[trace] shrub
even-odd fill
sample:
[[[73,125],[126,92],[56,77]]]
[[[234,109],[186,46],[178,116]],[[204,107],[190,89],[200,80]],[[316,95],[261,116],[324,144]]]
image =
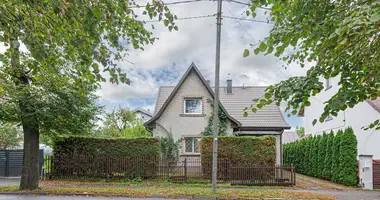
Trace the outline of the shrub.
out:
[[[340,183],[339,182],[340,178],[339,177],[340,171],[339,166],[341,152],[340,150],[340,146],[343,133],[343,131],[341,130],[339,130],[334,138],[333,149],[332,163],[331,167],[332,177],[332,181]]]
[[[218,171],[228,170],[229,168],[226,164],[233,166],[255,166],[259,165],[274,166],[276,162],[276,156],[275,137],[271,136],[249,137],[230,137],[218,137],[218,160],[228,161],[225,163],[220,162],[218,166]],[[213,147],[213,137],[203,137],[200,143],[201,151],[201,159],[203,171],[205,176],[207,177],[211,176],[212,151]],[[226,173],[218,173],[218,176],[226,175]],[[225,178],[223,177],[217,177],[220,178]]]
[[[319,143],[321,136],[319,135],[315,137],[313,144],[313,148],[312,163],[312,174],[314,177],[318,177],[318,158],[319,148],[318,150]]]
[[[179,143],[174,141],[173,137],[171,136],[170,136],[166,138],[160,138],[160,150],[161,158],[165,159],[163,160],[173,161],[177,160],[179,155]]]
[[[54,148],[54,170],[61,175],[78,175],[98,177],[114,176],[116,174],[120,174],[124,177],[131,178],[137,177],[148,178],[155,176],[157,172],[157,164],[160,148],[159,140],[151,138],[127,139],[105,139],[97,138],[75,137],[60,137],[55,141]]]
[[[327,136],[327,143],[325,151],[325,156],[323,173],[322,174],[322,178],[329,180],[331,180],[332,176],[331,169],[333,156],[334,138],[334,133],[331,131]]]
[[[324,167],[324,162],[326,155],[327,137],[326,133],[324,131],[323,134],[320,139],[318,147],[318,165],[317,163],[318,168],[317,173],[317,177],[322,178]]]
[[[343,135],[340,144],[340,148],[341,154],[339,161],[340,161],[339,166],[340,171],[339,178],[339,182],[346,185],[350,186],[354,186],[357,185],[357,140],[352,128],[350,127],[346,129]]]

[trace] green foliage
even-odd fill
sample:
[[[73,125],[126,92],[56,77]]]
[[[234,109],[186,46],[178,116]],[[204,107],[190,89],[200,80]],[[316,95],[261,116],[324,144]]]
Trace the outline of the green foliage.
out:
[[[333,131],[329,134],[323,133],[323,135],[314,136],[284,145],[284,164],[294,164],[298,173],[304,174],[315,177],[329,180],[351,186],[355,186],[357,183],[357,141],[352,129],[348,128],[344,132],[340,129],[335,137]]]
[[[160,147],[160,143],[158,139],[150,138],[124,139],[125,138],[110,139],[87,137],[78,137],[72,136],[64,137],[60,136],[62,137],[58,137],[54,143],[54,156],[69,156],[71,157],[83,155],[89,156],[104,157],[112,158],[110,157],[155,157],[159,155]]]
[[[345,129],[340,145],[341,157],[340,155],[339,164],[340,173],[339,176],[339,182],[345,185],[352,186],[356,186],[358,182],[357,171],[358,167],[357,164],[357,140],[352,128],[350,127],[346,129]]]
[[[323,134],[320,139],[318,146],[318,155],[317,153],[318,159],[318,165],[317,163],[318,168],[317,173],[317,177],[321,178],[323,177],[324,165],[324,161],[326,158],[326,154],[327,142],[328,138],[325,132],[323,132]]]
[[[299,137],[303,137],[305,134],[305,128],[303,127],[296,126],[296,132]]]
[[[170,137],[160,138],[160,148],[161,158],[165,159],[163,160],[173,161],[177,160],[179,156],[179,142],[174,141],[174,140],[171,134],[168,136]]]
[[[132,138],[151,137],[152,135],[145,127],[142,121],[136,117],[136,114],[127,108],[123,108],[119,107],[119,108],[110,112],[105,115],[104,126],[101,130],[94,133],[94,136],[99,137],[111,137]]]
[[[380,19],[380,1],[372,0],[344,1],[346,0],[327,1],[260,0],[252,2],[251,11],[255,11],[260,6],[271,6],[270,21],[275,24],[268,37],[254,50],[255,54],[262,52],[277,56],[288,65],[298,62],[302,68],[310,63],[314,64],[303,77],[293,77],[267,88],[264,100],[274,99],[276,103],[287,102],[286,110],[296,114],[298,109],[310,106],[310,98],[321,92],[324,88],[320,78],[328,78],[335,77],[339,79],[337,92],[325,102],[323,112],[319,118],[319,122],[323,123],[328,115],[336,116],[338,112],[350,108],[367,99],[376,99],[380,94],[380,66],[380,58],[379,54],[380,48]],[[251,106],[260,108],[270,104],[267,100]],[[380,129],[380,121],[375,121],[368,127]],[[314,124],[318,121],[315,119]]]
[[[229,164],[233,166],[238,164],[240,166],[250,166],[254,165],[255,166],[259,165],[274,166],[276,162],[276,155],[275,138],[272,136],[250,137],[238,137],[231,136],[227,137],[218,137],[218,158],[229,162]],[[207,176],[211,176],[211,169],[213,138],[211,137],[203,137],[200,143],[201,153],[201,160],[203,169],[203,173]],[[221,162],[218,170],[227,170],[226,165]]]
[[[227,131],[228,125],[228,120],[227,116],[223,111],[220,105],[218,114],[219,116],[219,131],[218,135],[221,136],[226,136],[228,135]],[[212,136],[213,134],[213,119],[214,115],[213,110],[213,105],[210,99],[207,99],[208,103],[210,103],[211,111],[210,116],[208,120],[208,123],[204,130],[203,135],[204,136]]]
[[[343,134],[344,134],[342,130],[338,130],[338,131],[335,137],[334,136],[333,150],[331,170],[332,174],[332,178],[331,180],[335,182],[339,182],[340,178],[340,170],[339,166],[341,153],[341,149],[340,147]]]
[[[160,147],[160,143],[158,139],[149,138],[129,139],[107,139],[84,137],[58,137],[54,144],[54,172],[53,176],[59,175],[68,176],[79,176],[83,173],[97,178],[107,176],[118,175],[123,174],[123,177],[128,178],[149,178],[155,176],[157,172],[157,165],[159,157]],[[81,173],[79,174],[72,174],[74,173]]]
[[[14,124],[8,123],[0,123],[0,149],[2,150],[20,146],[23,139],[21,129]]]
[[[324,167],[322,175],[322,178],[329,180],[331,180],[332,176],[331,166],[332,166],[333,161],[333,157],[334,139],[334,134],[332,130],[327,136],[327,143],[325,151],[325,157],[326,155],[324,162]]]
[[[316,135],[313,142],[312,151],[312,166],[311,170],[312,169],[311,173],[314,177],[318,177],[318,160],[319,148],[319,144],[321,137],[319,134],[317,137]]]

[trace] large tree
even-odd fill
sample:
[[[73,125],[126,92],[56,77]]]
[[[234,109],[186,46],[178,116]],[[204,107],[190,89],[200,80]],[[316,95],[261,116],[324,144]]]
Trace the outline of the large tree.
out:
[[[310,106],[310,97],[320,93],[324,87],[321,78],[337,77],[339,81],[339,91],[326,101],[324,110],[319,119],[321,123],[330,115],[337,116],[338,112],[350,108],[367,99],[375,99],[380,96],[380,66],[380,1],[376,0],[338,0],[334,1],[328,0],[260,0],[262,1],[252,1],[251,11],[260,6],[270,6],[270,21],[275,24],[269,36],[262,41],[254,51],[257,54],[261,52],[268,54],[273,54],[289,64],[297,63],[303,68],[307,62],[314,63],[305,76],[299,77],[293,77],[267,88],[264,97],[258,100],[256,104],[246,108],[256,112],[256,107],[260,108],[275,101],[279,106],[282,101],[287,102],[287,108],[292,114],[296,114],[298,109]],[[368,127],[380,129],[380,124],[377,120]],[[244,50],[244,56],[249,56],[249,50]],[[317,124],[317,118],[312,122]]]
[[[44,0],[8,1],[2,0],[0,6],[0,42],[6,46],[5,52],[0,54],[0,68],[1,121],[15,121],[22,124],[24,135],[24,154],[20,189],[36,189],[38,185],[38,154],[40,133],[79,133],[83,127],[74,124],[89,123],[94,118],[94,113],[98,108],[93,106],[94,98],[93,91],[99,88],[99,82],[107,80],[102,76],[102,71],[107,72],[110,76],[109,80],[116,83],[129,83],[127,76],[114,62],[124,59],[129,48],[142,49],[145,44],[153,43],[156,38],[149,31],[144,28],[144,22],[137,19],[138,15],[133,9],[142,9],[134,1],[122,0],[80,0],[68,1]],[[144,6],[142,14],[162,20],[169,29],[177,29],[173,21],[175,17],[161,1],[154,0]]]

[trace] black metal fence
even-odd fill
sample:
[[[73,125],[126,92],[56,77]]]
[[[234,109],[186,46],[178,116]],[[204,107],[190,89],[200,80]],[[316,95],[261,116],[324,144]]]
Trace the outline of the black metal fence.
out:
[[[51,179],[88,179],[97,178],[109,180],[142,178],[143,179],[153,179],[164,180],[179,183],[185,183],[190,182],[194,183],[203,182],[211,182],[212,163],[201,162],[200,157],[181,157],[175,160],[171,160],[159,158],[132,157],[110,158],[100,158],[84,157],[78,158],[64,157],[60,156],[58,160],[53,157],[45,157],[45,177]],[[218,182],[223,182],[230,183],[234,185],[275,185],[292,186],[296,184],[295,171],[293,166],[242,166],[237,163],[232,163],[226,159],[218,159],[218,167],[217,176]]]

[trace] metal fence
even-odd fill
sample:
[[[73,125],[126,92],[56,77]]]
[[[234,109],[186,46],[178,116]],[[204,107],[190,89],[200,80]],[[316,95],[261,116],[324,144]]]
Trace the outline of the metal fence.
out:
[[[0,178],[13,177],[21,177],[23,160],[23,150],[17,149],[14,150],[0,150]],[[39,172],[41,172],[41,170],[43,163],[43,150],[40,150],[39,155],[40,155],[39,160],[40,161],[39,166]]]
[[[175,160],[170,160],[161,158],[133,157],[107,158],[79,157],[75,158],[55,157],[45,156],[45,177],[52,179],[86,179],[99,178],[109,180],[142,178],[143,179],[155,179],[169,181],[179,183],[188,183],[211,182],[212,162],[204,162],[198,157],[181,157]],[[226,159],[218,159],[218,167],[217,176],[218,182],[223,182],[230,183],[234,185],[285,185],[292,186],[296,184],[295,173],[294,167],[290,166],[243,166],[238,163],[232,163]]]

